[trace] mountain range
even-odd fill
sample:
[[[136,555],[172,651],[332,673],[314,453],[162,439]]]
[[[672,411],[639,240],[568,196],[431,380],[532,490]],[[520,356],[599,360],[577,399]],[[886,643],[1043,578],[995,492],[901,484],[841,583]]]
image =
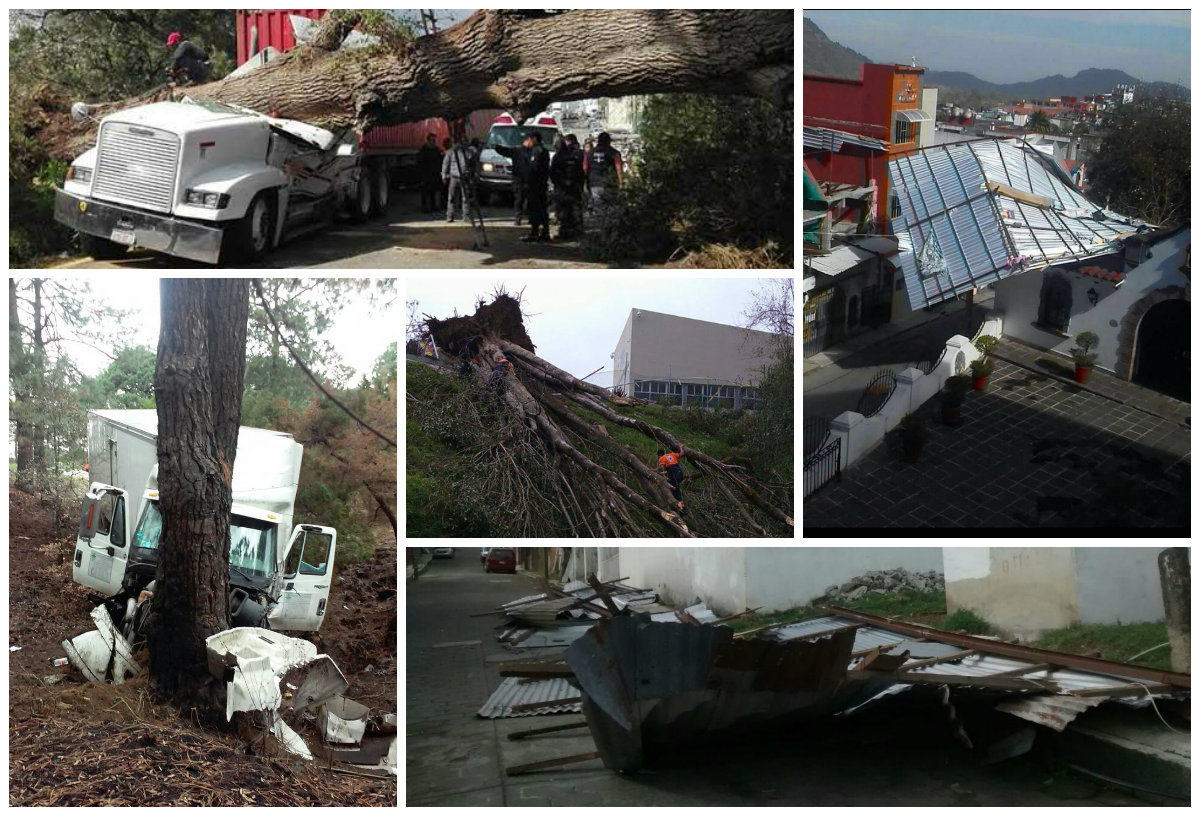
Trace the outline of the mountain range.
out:
[[[973,91],[1000,99],[1039,99],[1062,96],[1081,96],[1111,92],[1116,84],[1134,84],[1153,94],[1168,94],[1189,97],[1190,91],[1173,83],[1159,82],[1145,83],[1121,70],[1088,68],[1071,77],[1058,74],[1030,81],[1001,84],[989,82],[966,72],[926,70],[921,82],[923,87],[951,88]],[[804,73],[857,79],[860,65],[871,59],[831,40],[812,20],[804,18]]]

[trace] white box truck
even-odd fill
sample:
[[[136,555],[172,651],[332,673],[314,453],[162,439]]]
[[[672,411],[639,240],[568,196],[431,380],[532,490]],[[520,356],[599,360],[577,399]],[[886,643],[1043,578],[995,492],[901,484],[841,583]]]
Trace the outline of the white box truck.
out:
[[[303,448],[290,434],[261,429],[241,427],[232,479],[232,510],[230,522],[230,617],[232,626],[263,626],[286,631],[317,631],[324,620],[333,573],[337,531],[330,527],[304,524],[292,526]],[[155,410],[97,410],[88,412],[89,469],[92,482],[82,504],[79,531],[73,562],[73,580],[106,596],[115,620],[127,634],[138,630],[139,600],[154,578],[163,520],[159,508],[157,449],[157,414]]]

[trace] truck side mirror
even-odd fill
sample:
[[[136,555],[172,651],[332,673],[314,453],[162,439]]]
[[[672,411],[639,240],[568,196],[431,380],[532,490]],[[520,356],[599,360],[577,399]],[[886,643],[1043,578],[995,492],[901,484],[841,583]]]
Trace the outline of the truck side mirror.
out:
[[[85,496],[82,503],[79,527],[78,538],[90,542],[97,534],[100,517],[100,499],[90,496]]]

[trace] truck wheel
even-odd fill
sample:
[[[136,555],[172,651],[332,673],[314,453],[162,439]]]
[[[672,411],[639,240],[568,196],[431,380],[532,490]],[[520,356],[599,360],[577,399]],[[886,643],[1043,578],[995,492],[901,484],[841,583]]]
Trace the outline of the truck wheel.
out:
[[[235,223],[226,233],[224,249],[228,251],[226,260],[241,262],[250,262],[260,260],[268,253],[272,245],[272,235],[275,223],[275,208],[267,190],[258,194],[250,204],[244,217]]]
[[[128,253],[128,247],[110,240],[84,233],[80,233],[80,240],[82,251],[96,260],[117,260],[123,258]]]
[[[382,162],[378,162],[371,168],[372,186],[371,192],[373,201],[372,216],[381,216],[386,215],[390,201],[390,192],[389,175],[386,165]]]
[[[359,180],[354,194],[347,202],[351,221],[355,223],[362,223],[367,221],[372,214],[374,198],[372,191],[372,184],[369,174],[365,170],[359,174]]]

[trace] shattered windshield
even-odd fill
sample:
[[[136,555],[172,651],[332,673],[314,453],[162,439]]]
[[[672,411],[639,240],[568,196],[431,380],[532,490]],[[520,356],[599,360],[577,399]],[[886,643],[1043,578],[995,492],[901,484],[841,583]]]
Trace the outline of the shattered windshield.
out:
[[[271,522],[235,515],[231,517],[230,532],[230,564],[249,576],[268,577],[273,574],[274,570],[277,525]],[[162,532],[162,518],[157,502],[147,502],[144,509],[134,537],[134,546],[157,550]]]

